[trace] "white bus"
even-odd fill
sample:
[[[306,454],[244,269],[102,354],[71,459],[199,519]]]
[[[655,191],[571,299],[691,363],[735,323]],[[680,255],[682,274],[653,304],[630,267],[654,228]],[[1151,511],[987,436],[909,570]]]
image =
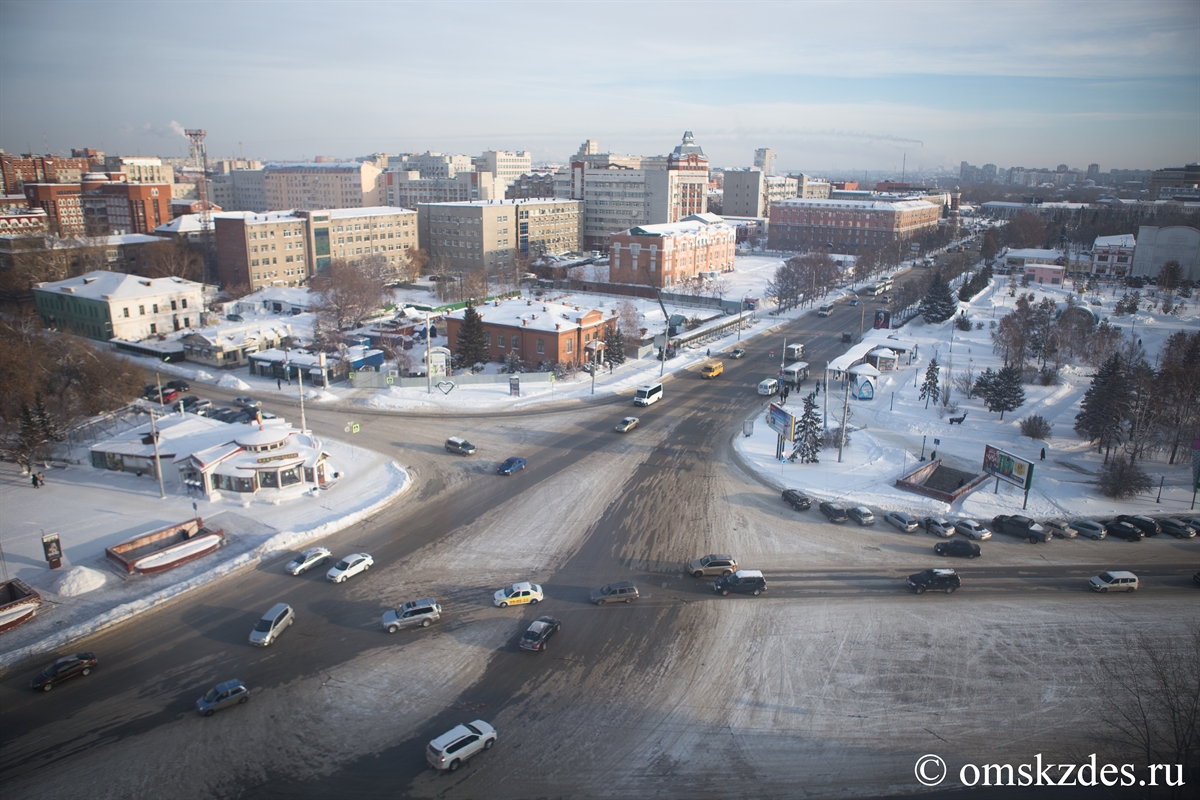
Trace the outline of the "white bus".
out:
[[[663,385],[659,383],[637,387],[633,403],[638,406],[648,406],[659,401],[663,395]]]
[[[798,388],[801,383],[809,378],[810,368],[808,362],[796,362],[786,367],[783,372],[783,380],[794,387]]]
[[[804,344],[791,344],[786,346],[786,359],[793,361],[798,361],[804,357]]]

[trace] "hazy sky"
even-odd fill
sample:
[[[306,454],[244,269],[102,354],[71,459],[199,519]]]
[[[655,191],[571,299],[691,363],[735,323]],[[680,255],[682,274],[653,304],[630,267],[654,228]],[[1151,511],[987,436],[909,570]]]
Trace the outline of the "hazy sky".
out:
[[[71,147],[96,146],[111,154],[186,155],[179,127],[205,127],[210,158],[238,154],[266,160],[433,150],[477,154],[486,149],[530,149],[536,163],[566,159],[587,138],[599,139],[602,150],[650,155],[668,152],[689,129],[716,166],[749,166],[756,146],[775,149],[779,167],[825,174],[898,168],[905,153],[910,170],[992,162],[999,165],[1152,168],[1200,160],[1200,2],[1006,2],[563,2],[73,2],[0,0],[0,146],[10,152],[67,152]]]

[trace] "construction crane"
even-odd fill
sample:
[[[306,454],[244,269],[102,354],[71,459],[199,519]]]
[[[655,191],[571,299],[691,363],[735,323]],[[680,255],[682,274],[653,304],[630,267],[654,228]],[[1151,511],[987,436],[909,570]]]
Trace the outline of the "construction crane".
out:
[[[207,158],[205,144],[206,131],[202,129],[186,129],[185,134],[190,141],[190,159],[200,173],[197,182],[197,193],[200,209],[201,242],[204,251],[205,273],[205,282],[215,285],[219,283],[211,207],[207,194]]]

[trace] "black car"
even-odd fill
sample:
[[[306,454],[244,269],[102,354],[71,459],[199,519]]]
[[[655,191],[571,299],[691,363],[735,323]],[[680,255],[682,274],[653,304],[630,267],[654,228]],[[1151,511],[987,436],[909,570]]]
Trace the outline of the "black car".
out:
[[[174,389],[180,392],[185,392],[190,390],[190,384],[184,380],[178,379],[169,381],[165,385],[166,387]]]
[[[1134,542],[1141,541],[1145,535],[1141,529],[1127,522],[1119,521],[1113,521],[1106,526],[1108,536],[1122,539],[1126,541]]]
[[[795,489],[785,489],[782,493],[783,501],[799,512],[810,509],[811,505],[811,499],[800,491]]]
[[[1180,539],[1187,538],[1191,538],[1197,535],[1196,529],[1180,520],[1166,518],[1159,520],[1160,527],[1163,533],[1168,534]]]
[[[1116,518],[1116,521],[1130,524],[1142,531],[1145,536],[1149,537],[1157,535],[1162,531],[1160,524],[1152,518],[1142,515],[1121,515]]]
[[[906,583],[919,595],[931,590],[939,590],[951,595],[961,584],[960,578],[953,569],[944,569],[936,568],[927,570],[908,576]]]
[[[727,596],[730,592],[745,593],[757,596],[766,590],[766,581],[760,570],[739,570],[730,575],[724,576],[716,580],[713,585],[714,591],[723,596]]]
[[[820,511],[830,522],[837,523],[844,523],[848,521],[849,517],[845,508],[837,504],[828,502],[822,502],[819,506]]]
[[[31,682],[31,688],[35,690],[49,691],[58,683],[78,675],[88,675],[98,662],[94,654],[90,652],[86,652],[63,657],[59,659],[40,672]]]
[[[200,399],[198,396],[191,395],[183,397],[177,399],[174,404],[177,406],[182,403],[184,409],[186,410],[198,403]]]
[[[941,556],[949,556],[971,558],[978,558],[981,554],[981,550],[980,546],[969,541],[958,539],[955,539],[937,543],[934,548],[935,553]]]
[[[547,647],[548,641],[560,628],[561,624],[559,620],[551,616],[544,616],[534,621],[522,636],[519,645],[521,649],[533,651],[544,651]]]

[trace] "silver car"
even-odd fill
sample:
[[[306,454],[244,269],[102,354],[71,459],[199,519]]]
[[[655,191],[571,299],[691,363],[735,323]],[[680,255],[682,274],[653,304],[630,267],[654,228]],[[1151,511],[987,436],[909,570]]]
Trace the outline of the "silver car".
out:
[[[292,575],[298,575],[315,566],[325,563],[331,556],[331,551],[323,547],[315,547],[307,550],[297,556],[286,565],[285,570]]]
[[[697,578],[711,576],[725,576],[731,574],[738,569],[737,561],[732,556],[725,554],[711,554],[691,562],[687,566],[688,573]]]
[[[196,704],[197,712],[204,716],[212,716],[215,712],[230,705],[247,703],[249,696],[248,690],[244,683],[239,680],[235,679],[220,683],[198,699]]]
[[[287,603],[277,603],[260,619],[250,634],[249,641],[252,645],[263,646],[268,646],[287,628],[291,626],[294,621],[294,611]]]
[[[919,526],[919,521],[914,517],[902,512],[889,511],[883,515],[884,521],[902,531],[907,532],[914,532]]]
[[[1065,539],[1071,539],[1076,538],[1078,531],[1070,525],[1067,521],[1060,519],[1051,519],[1041,524],[1053,535]]]
[[[974,520],[967,519],[963,519],[956,522],[954,528],[956,532],[978,542],[992,538],[992,532],[982,524]]]
[[[1107,529],[1104,524],[1090,520],[1082,519],[1075,519],[1071,521],[1071,526],[1077,531],[1079,536],[1086,536],[1093,540],[1098,540],[1106,537],[1107,533]]]
[[[952,536],[954,532],[954,527],[947,519],[936,517],[925,517],[922,523],[928,533],[945,538]]]
[[[382,620],[383,627],[390,633],[395,633],[404,628],[421,627],[427,627],[440,619],[441,607],[433,598],[426,598],[418,600],[406,602],[401,606],[385,613]]]

